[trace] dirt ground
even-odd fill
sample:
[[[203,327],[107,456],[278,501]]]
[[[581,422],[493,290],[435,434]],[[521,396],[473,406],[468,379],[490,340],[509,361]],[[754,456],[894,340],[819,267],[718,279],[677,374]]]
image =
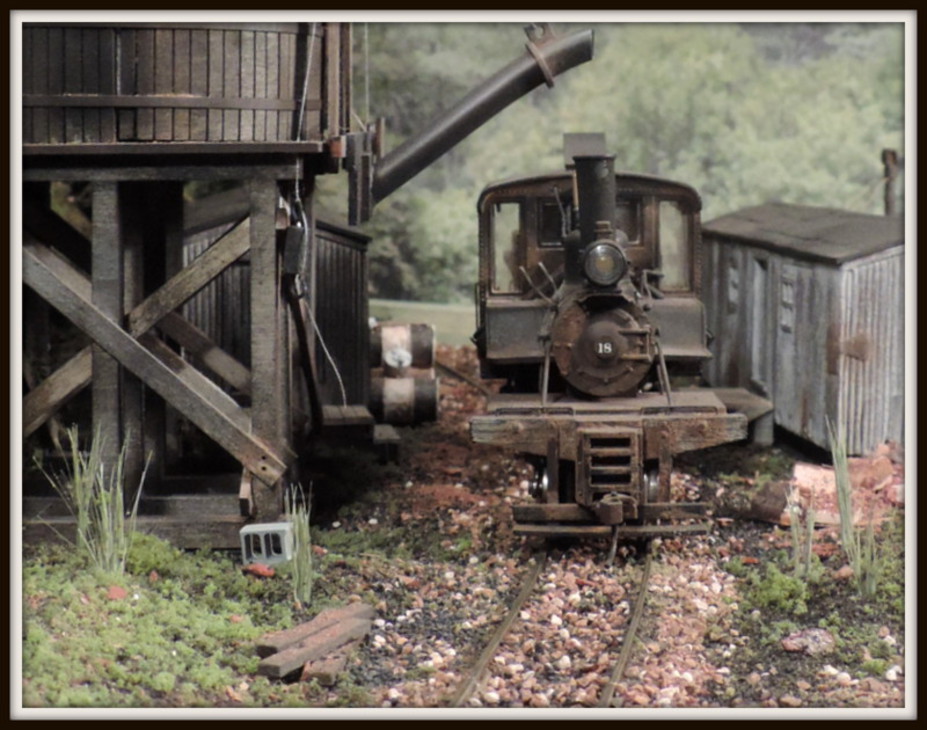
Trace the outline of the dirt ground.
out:
[[[862,600],[852,589],[836,526],[825,521],[814,530],[810,544],[817,576],[803,588],[790,578],[795,535],[770,505],[794,492],[808,498],[794,481],[796,453],[790,449],[739,446],[681,459],[673,476],[673,491],[711,504],[717,530],[707,535],[660,540],[641,643],[615,695],[615,706],[666,708],[900,708],[905,707],[903,575],[903,537],[887,528],[904,516],[896,487],[904,478],[899,462],[856,479],[867,491],[864,513],[878,505],[880,539],[901,541],[885,580],[894,581],[879,600]],[[526,501],[533,468],[516,455],[469,442],[469,417],[484,407],[484,393],[464,381],[444,374],[441,384],[441,416],[438,423],[403,430],[402,456],[392,478],[376,498],[368,498],[323,527],[332,531],[390,532],[393,548],[408,548],[409,559],[382,562],[358,583],[380,595],[375,635],[353,660],[350,676],[365,687],[376,707],[442,707],[476,656],[537,544],[512,534],[510,505]],[[548,573],[540,602],[526,612],[515,643],[499,651],[496,670],[471,705],[495,707],[594,707],[608,672],[610,635],[625,621],[605,608],[625,604],[638,588],[632,549],[624,548],[614,566],[603,566],[607,544],[595,540],[563,545]],[[465,348],[439,348],[438,360],[469,377],[478,377],[475,352]],[[763,502],[769,519],[759,520],[750,511]],[[827,495],[819,497],[818,514],[828,513]]]

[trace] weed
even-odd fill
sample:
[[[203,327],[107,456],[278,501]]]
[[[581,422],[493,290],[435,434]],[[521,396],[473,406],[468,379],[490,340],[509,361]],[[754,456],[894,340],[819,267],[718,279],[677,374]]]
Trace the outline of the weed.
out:
[[[725,570],[733,576],[742,578],[746,576],[749,570],[748,568],[740,556],[734,556],[724,564]]]
[[[874,520],[870,517],[864,529],[857,529],[854,524],[854,508],[849,474],[846,441],[841,429],[836,430],[828,419],[827,426],[835,473],[840,519],[841,542],[854,573],[854,579],[861,596],[868,598],[873,597],[883,570],[883,559],[876,546],[874,526]]]
[[[790,491],[788,498],[787,507],[789,514],[789,521],[792,549],[792,568],[795,576],[813,582],[820,578],[821,571],[820,564],[812,550],[814,538],[815,513],[810,498],[803,498]]]
[[[102,459],[104,440],[98,432],[92,443],[88,454],[80,450],[77,427],[71,427],[67,433],[71,449],[70,461],[65,474],[51,474],[38,464],[42,472],[62,498],[75,518],[77,533],[77,549],[87,556],[93,565],[106,574],[120,575],[124,572],[128,553],[135,529],[139,500],[148,464],[147,460],[128,518],[124,503],[125,485],[125,466],[128,438],[124,443],[114,465],[104,464]]]
[[[887,670],[889,666],[887,661],[880,659],[872,659],[863,663],[860,668],[862,672],[868,675],[878,677],[883,676]]]
[[[751,603],[759,608],[768,607],[777,608],[791,614],[800,615],[807,613],[807,602],[809,595],[807,583],[799,578],[782,573],[773,561],[766,565],[765,574],[762,578],[757,572],[750,576],[750,593]]]
[[[312,548],[310,532],[310,517],[311,491],[307,502],[299,486],[295,486],[286,492],[285,497],[287,518],[292,525],[294,542],[293,546],[294,552],[291,564],[291,576],[294,600],[300,606],[307,605],[311,602],[313,581]]]

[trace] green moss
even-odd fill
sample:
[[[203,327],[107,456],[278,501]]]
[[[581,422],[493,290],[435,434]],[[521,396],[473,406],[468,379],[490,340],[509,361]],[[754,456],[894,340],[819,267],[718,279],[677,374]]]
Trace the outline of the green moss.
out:
[[[751,574],[749,582],[749,600],[756,608],[776,608],[789,614],[802,615],[808,612],[807,601],[809,597],[809,589],[806,582],[793,576],[782,573],[774,562],[768,562],[765,567],[765,573],[761,578],[758,573]]]

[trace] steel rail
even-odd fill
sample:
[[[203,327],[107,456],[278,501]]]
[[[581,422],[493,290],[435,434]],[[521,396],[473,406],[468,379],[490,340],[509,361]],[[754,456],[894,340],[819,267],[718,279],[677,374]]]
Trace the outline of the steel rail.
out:
[[[530,570],[512,607],[487,644],[466,680],[460,687],[450,702],[451,707],[461,707],[479,687],[488,665],[512,624],[536,586],[538,578],[547,560],[548,552],[535,555],[536,561],[534,566]]]
[[[622,677],[629,661],[646,602],[648,586],[653,558],[653,554],[650,541],[647,541],[646,554],[640,584],[640,589],[632,613],[630,624],[622,639],[622,648],[617,662],[600,696],[597,707],[611,707],[616,684]]]

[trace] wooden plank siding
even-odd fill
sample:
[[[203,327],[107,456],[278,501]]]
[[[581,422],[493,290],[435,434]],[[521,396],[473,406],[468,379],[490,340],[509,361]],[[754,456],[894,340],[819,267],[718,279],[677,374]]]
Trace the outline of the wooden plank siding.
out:
[[[342,23],[269,25],[155,24],[101,26],[26,24],[24,30],[23,140],[27,144],[91,144],[127,142],[282,142],[297,139],[295,125],[306,80],[308,50],[312,48],[300,139],[317,142],[326,131],[333,136],[345,132],[350,124],[346,83],[350,83],[350,32]]]

